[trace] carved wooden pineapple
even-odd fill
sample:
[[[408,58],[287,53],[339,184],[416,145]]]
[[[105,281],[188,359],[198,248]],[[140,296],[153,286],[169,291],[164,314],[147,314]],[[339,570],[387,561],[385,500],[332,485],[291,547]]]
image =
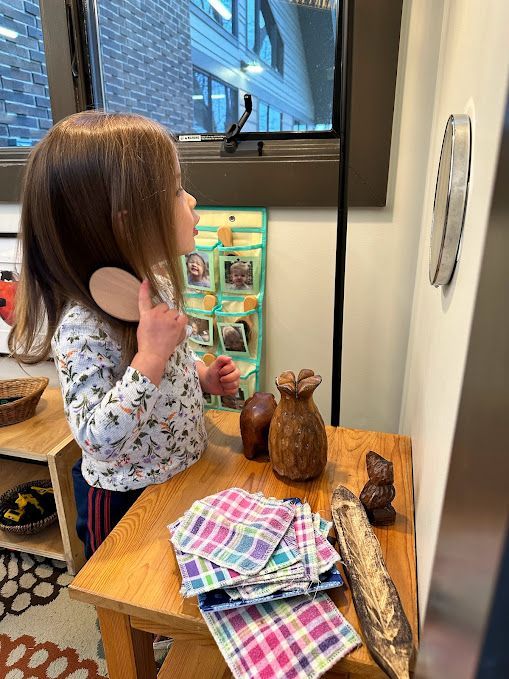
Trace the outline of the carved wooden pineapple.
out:
[[[318,476],[323,470],[327,461],[327,439],[323,420],[313,400],[313,393],[323,379],[308,369],[302,369],[296,379],[294,373],[290,371],[283,372],[276,380],[276,385],[281,395],[281,398],[272,419],[269,432],[269,452],[273,469],[282,476],[295,480],[303,481]]]

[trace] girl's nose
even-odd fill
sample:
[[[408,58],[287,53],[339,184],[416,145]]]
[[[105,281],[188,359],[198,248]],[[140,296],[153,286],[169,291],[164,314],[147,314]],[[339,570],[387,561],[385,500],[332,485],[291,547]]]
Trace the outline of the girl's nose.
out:
[[[197,202],[194,196],[188,193],[187,194],[187,201],[190,208],[192,209],[196,206]]]

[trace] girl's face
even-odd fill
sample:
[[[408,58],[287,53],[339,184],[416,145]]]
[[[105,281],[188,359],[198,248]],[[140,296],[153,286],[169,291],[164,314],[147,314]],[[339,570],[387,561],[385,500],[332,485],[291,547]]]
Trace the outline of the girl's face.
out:
[[[194,211],[197,202],[195,198],[184,190],[180,184],[181,180],[181,172],[179,167],[177,175],[178,187],[176,199],[176,238],[178,254],[181,255],[187,254],[192,251],[195,247],[194,237],[198,234],[196,227],[200,218]]]
[[[201,279],[205,273],[205,269],[204,264],[200,256],[195,255],[191,255],[187,262],[187,268],[190,275],[195,279]]]

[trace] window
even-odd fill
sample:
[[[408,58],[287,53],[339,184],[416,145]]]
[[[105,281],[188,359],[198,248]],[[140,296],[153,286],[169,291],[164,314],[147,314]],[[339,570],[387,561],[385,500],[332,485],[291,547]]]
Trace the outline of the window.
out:
[[[254,92],[263,100],[266,91],[272,113],[263,127],[256,128],[257,117],[253,115],[245,131],[293,132],[292,120],[299,119],[306,123],[309,130],[333,131],[334,26],[330,7],[318,10],[296,4],[294,0],[248,0],[236,19],[237,0],[148,0],[141,6],[121,0],[97,0],[98,23],[98,49],[101,59],[100,77],[103,84],[105,110],[132,111],[149,116],[166,125],[176,134],[199,133],[203,135],[222,133],[238,120],[238,92]],[[238,24],[239,35],[247,35],[247,40],[233,40],[224,30],[232,31],[234,24]],[[283,72],[283,39],[288,48],[287,63]],[[207,84],[195,71],[208,74],[212,80]],[[318,44],[315,39],[317,31],[322,37]]]
[[[238,92],[224,83],[204,72],[194,69],[193,74],[194,89],[193,94],[194,115],[193,120],[193,131],[198,133],[213,132],[225,132],[233,120],[238,119]]]
[[[236,0],[192,0],[193,3],[207,14],[224,29],[232,34],[236,33],[235,22]]]
[[[262,61],[278,71],[282,74],[284,70],[284,49],[283,42],[271,9],[268,0],[247,0],[247,43],[248,47],[259,55]]]
[[[16,201],[28,149],[52,123],[73,112],[96,106],[112,111],[130,111],[150,116],[186,140],[179,144],[183,167],[200,200],[228,205],[233,194],[238,205],[335,205],[337,198],[340,116],[344,99],[346,71],[341,71],[353,23],[357,26],[353,58],[356,87],[353,101],[350,187],[355,205],[383,205],[385,200],[402,0],[373,3],[369,0],[241,0],[135,0],[15,0],[0,0],[0,35],[2,94],[0,101],[0,200]],[[239,118],[245,93],[253,95],[254,109],[240,136],[239,154],[221,155],[223,131]],[[366,110],[378,110],[367,131],[363,125]],[[259,157],[260,146],[241,145],[243,141],[263,139],[263,159]],[[289,162],[292,168],[292,187],[287,184]],[[347,7],[356,19],[347,19]]]
[[[268,132],[279,131],[283,129],[283,114],[275,108],[263,102],[259,102],[259,130]]]
[[[52,125],[47,76],[40,15],[38,4],[32,2],[14,3],[2,1],[0,5],[0,71],[1,79],[0,102],[0,147],[24,147],[31,146],[39,140]]]

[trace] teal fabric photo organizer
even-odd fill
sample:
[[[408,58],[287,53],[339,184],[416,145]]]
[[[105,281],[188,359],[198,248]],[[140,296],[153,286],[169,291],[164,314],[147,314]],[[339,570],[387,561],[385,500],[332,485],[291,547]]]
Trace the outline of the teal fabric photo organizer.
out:
[[[181,259],[186,286],[185,297],[186,310],[192,330],[189,340],[191,347],[200,358],[209,364],[219,355],[228,355],[232,357],[241,372],[239,391],[235,396],[220,396],[204,394],[204,407],[240,411],[247,399],[260,389],[260,368],[263,346],[263,307],[266,271],[266,241],[267,217],[265,208],[200,207],[196,209],[200,217],[194,251]]]

